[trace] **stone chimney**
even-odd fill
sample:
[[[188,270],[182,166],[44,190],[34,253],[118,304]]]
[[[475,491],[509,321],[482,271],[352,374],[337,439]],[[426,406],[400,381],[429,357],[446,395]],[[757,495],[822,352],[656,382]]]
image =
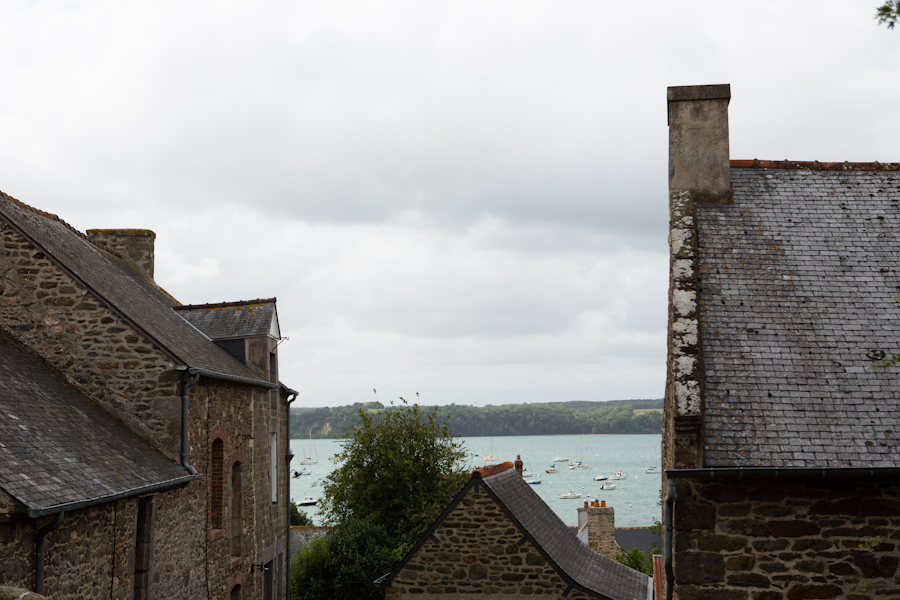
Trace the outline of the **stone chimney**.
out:
[[[93,229],[85,231],[88,237],[96,243],[100,244],[119,257],[134,270],[147,279],[153,282],[154,272],[154,256],[155,232],[145,229]]]
[[[622,549],[615,540],[615,515],[613,507],[606,507],[606,501],[599,502],[595,501],[587,510],[588,545],[592,550],[612,559],[624,553]]]
[[[514,467],[517,473],[521,476],[523,475],[523,466],[524,468],[523,462],[520,457],[520,455],[517,455],[516,459],[514,462]]]
[[[732,188],[730,176],[729,134],[728,127],[728,105],[731,97],[729,84],[719,85],[668,87],[669,161],[669,192],[689,192],[692,201],[732,204]]]

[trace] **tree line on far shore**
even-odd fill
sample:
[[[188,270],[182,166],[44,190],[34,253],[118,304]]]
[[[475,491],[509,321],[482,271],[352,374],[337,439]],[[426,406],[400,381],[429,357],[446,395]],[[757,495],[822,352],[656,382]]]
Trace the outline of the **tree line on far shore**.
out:
[[[436,418],[446,422],[455,435],[466,437],[528,435],[660,433],[662,428],[662,410],[663,400],[632,400],[601,402],[577,401],[570,402],[523,404],[479,407],[453,404],[437,407]],[[360,409],[371,414],[399,409],[376,401],[348,406],[292,409],[290,420],[290,438],[335,438],[347,431],[358,418]]]

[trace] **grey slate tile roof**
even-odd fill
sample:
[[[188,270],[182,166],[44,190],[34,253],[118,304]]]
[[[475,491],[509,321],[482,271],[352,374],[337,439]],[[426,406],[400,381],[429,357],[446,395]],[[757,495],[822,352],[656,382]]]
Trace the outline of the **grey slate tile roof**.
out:
[[[234,359],[176,313],[173,309],[178,303],[159,288],[136,273],[117,257],[93,244],[85,236],[54,216],[32,208],[0,192],[0,217],[8,221],[30,238],[48,255],[81,280],[102,299],[148,335],[178,361],[191,367],[228,376],[239,377],[268,383],[248,367]]]
[[[900,352],[900,303],[891,299],[900,289],[900,173],[879,171],[821,171],[802,169],[732,168],[734,205],[698,204],[696,209],[699,247],[701,330],[705,371],[705,466],[879,467],[900,465],[900,368],[868,369],[880,357]]]
[[[619,546],[626,552],[636,548],[644,553],[645,559],[649,559],[652,554],[654,549],[653,544],[656,543],[656,549],[658,553],[662,551],[663,546],[661,536],[655,533],[649,527],[626,527],[616,528],[615,533],[615,539]]]
[[[170,460],[74,388],[58,378],[48,366],[25,353],[6,337],[0,335],[0,487],[34,512],[61,506],[134,495],[150,488],[160,489],[183,483],[192,478],[179,464]]]
[[[406,562],[433,533],[444,519],[475,486],[482,485],[504,511],[568,582],[598,597],[614,600],[648,600],[652,598],[651,578],[591,550],[579,540],[575,531],[566,525],[562,521],[523,479],[514,469],[511,462],[475,470],[468,483],[432,527],[394,570],[376,582],[385,585],[400,571]]]
[[[214,340],[262,336],[278,330],[275,298],[260,300],[215,304],[180,306],[175,309],[178,313],[205,334]]]

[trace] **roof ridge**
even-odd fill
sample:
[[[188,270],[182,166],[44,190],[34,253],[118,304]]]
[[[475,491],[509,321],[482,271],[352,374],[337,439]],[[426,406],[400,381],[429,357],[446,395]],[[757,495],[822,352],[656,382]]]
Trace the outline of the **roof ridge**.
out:
[[[42,217],[59,222],[61,224],[90,244],[110,253],[117,257],[115,252],[111,251],[107,246],[92,239],[85,233],[78,230],[55,214],[47,212],[27,204],[1,191],[0,196],[21,208],[27,211]]]
[[[264,299],[245,300],[230,302],[212,303],[200,304],[182,305],[173,307],[176,311],[209,308],[215,308],[235,306],[244,306],[256,304],[261,304],[276,303],[276,297]]]
[[[513,468],[514,468],[514,463],[507,461],[500,464],[477,468],[473,470],[470,477],[473,478],[477,477],[482,478],[492,476]]]
[[[791,161],[787,160],[777,161],[755,159],[751,160],[738,160],[732,159],[729,164],[733,168],[765,168],[788,169],[802,169],[836,171],[900,171],[900,163],[858,162],[830,162],[808,161]]]

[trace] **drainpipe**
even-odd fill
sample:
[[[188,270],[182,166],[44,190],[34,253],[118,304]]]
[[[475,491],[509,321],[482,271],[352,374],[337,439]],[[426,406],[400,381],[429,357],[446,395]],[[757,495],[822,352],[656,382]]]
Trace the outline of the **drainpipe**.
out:
[[[36,535],[36,553],[35,576],[35,594],[44,595],[44,574],[46,547],[46,535],[53,531],[59,529],[62,524],[65,512],[57,512],[53,522],[39,529]]]
[[[181,447],[181,464],[190,474],[194,475],[198,474],[197,470],[189,464],[189,435],[188,431],[189,425],[189,391],[199,380],[201,374],[197,373],[188,381],[183,382],[182,391],[182,404],[181,402],[182,416]]]
[[[285,587],[286,593],[285,600],[290,600],[291,596],[291,551],[290,546],[291,536],[290,507],[291,509],[290,486],[290,466],[294,455],[290,446],[290,438],[289,434],[290,424],[290,404],[296,399],[298,392],[288,389],[289,396],[286,403],[287,413],[287,429],[286,440],[287,450],[285,456],[286,465],[285,469],[286,493],[286,567],[285,571],[286,575],[286,583]]]
[[[667,585],[666,588],[666,599],[671,600],[673,596],[674,579],[673,566],[673,507],[675,499],[675,481],[671,479],[667,479],[667,494],[665,500],[664,525],[664,566]]]

